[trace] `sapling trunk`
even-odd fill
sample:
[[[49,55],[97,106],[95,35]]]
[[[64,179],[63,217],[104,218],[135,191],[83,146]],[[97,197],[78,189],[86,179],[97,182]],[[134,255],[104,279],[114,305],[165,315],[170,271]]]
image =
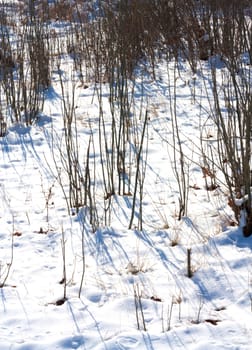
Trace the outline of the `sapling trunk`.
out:
[[[188,248],[187,251],[187,275],[190,279],[193,275],[191,267],[191,248]]]

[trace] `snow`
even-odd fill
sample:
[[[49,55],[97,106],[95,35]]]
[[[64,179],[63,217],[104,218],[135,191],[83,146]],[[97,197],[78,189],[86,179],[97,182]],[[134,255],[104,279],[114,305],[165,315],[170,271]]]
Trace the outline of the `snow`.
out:
[[[202,68],[202,72],[193,76],[185,62],[181,62],[181,74],[176,80],[177,115],[180,133],[180,142],[186,157],[186,165],[189,176],[189,202],[187,215],[178,222],[178,188],[174,172],[174,161],[172,151],[172,127],[169,103],[174,87],[168,83],[166,62],[160,61],[157,67],[157,82],[147,76],[143,82],[139,81],[135,89],[136,114],[143,97],[149,111],[148,132],[148,151],[143,203],[143,230],[138,230],[138,220],[135,214],[133,229],[128,229],[132,203],[132,196],[114,194],[112,198],[111,222],[106,225],[103,210],[104,200],[98,139],[99,104],[91,82],[86,89],[76,86],[76,118],[80,159],[85,159],[90,134],[94,140],[90,155],[91,173],[95,171],[96,193],[99,223],[95,233],[86,218],[86,208],[81,208],[79,213],[68,213],[63,191],[58,180],[57,167],[63,168],[60,157],[63,141],[63,125],[61,92],[58,74],[54,73],[53,84],[47,93],[44,112],[34,126],[28,127],[21,124],[9,125],[7,136],[0,138],[0,196],[0,283],[3,278],[11,261],[13,240],[13,262],[6,283],[0,290],[0,350],[10,350],[83,349],[88,350],[152,350],[183,349],[198,350],[223,349],[252,349],[252,315],[251,311],[252,289],[251,251],[252,238],[243,238],[241,228],[230,226],[232,215],[224,188],[217,188],[213,191],[207,191],[201,167],[202,157],[200,151],[200,126],[204,125],[205,148],[214,147],[215,128],[208,115],[211,83],[207,63]],[[107,132],[110,126],[108,94],[108,87],[104,84],[103,89],[104,101],[103,106]],[[64,294],[62,242],[65,246],[66,260],[66,300],[62,299]],[[85,269],[84,281],[81,293],[78,298],[83,264],[82,237],[84,233]],[[187,250],[191,248],[193,277],[187,277]],[[136,297],[140,297],[144,320],[138,312],[140,329],[137,329],[136,306]],[[71,65],[70,59],[61,65],[66,78]],[[67,177],[62,173],[63,188],[67,189]],[[172,62],[167,70],[172,78],[174,66]]]

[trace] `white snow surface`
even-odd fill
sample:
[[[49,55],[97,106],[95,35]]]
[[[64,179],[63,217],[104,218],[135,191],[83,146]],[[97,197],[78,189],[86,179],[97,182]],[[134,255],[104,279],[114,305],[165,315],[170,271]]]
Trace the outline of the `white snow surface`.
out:
[[[100,158],[98,123],[99,113],[98,102],[92,82],[87,82],[88,88],[84,89],[80,84],[76,86],[76,119],[80,157],[84,164],[91,126],[94,142],[92,152],[91,173],[95,170],[96,198],[99,221],[99,226],[94,233],[89,223],[85,221],[87,208],[81,208],[78,214],[69,215],[63,193],[57,177],[57,166],[61,168],[60,152],[63,141],[63,125],[61,92],[57,71],[53,77],[52,87],[47,92],[44,113],[31,128],[21,124],[9,126],[7,136],[0,138],[0,265],[0,283],[11,260],[13,238],[13,262],[6,284],[0,290],[0,350],[44,350],[53,349],[114,350],[167,350],[171,349],[208,350],[252,349],[251,275],[252,271],[252,237],[244,238],[239,227],[231,227],[232,212],[227,203],[227,194],[222,186],[207,192],[201,168],[200,132],[205,133],[205,147],[214,146],[215,127],[208,117],[209,104],[211,100],[209,67],[206,61],[201,71],[193,76],[185,62],[181,62],[181,75],[177,77],[177,113],[182,147],[188,157],[186,161],[190,184],[187,215],[178,222],[178,188],[173,168],[171,111],[169,107],[169,90],[173,87],[167,83],[167,64],[161,61],[157,67],[157,81],[148,76],[135,87],[135,98],[140,104],[142,97],[149,111],[148,130],[148,152],[143,202],[143,230],[138,230],[137,211],[132,229],[128,229],[131,212],[132,196],[120,196],[116,193],[112,198],[111,222],[108,226],[104,224],[102,176]],[[62,246],[64,240],[66,253],[67,299],[61,306],[55,303],[63,297],[63,269]],[[140,316],[140,331],[137,326],[134,292],[138,291],[141,299],[146,331]],[[104,114],[107,125],[111,123],[108,98],[108,88],[104,83]],[[78,297],[83,264],[82,239],[84,233],[85,269],[84,281],[80,297]],[[187,277],[187,251],[191,249],[193,277]],[[63,67],[67,79],[72,62],[66,61]],[[172,62],[168,69],[172,78],[174,66]],[[63,176],[64,189],[67,189],[67,178]]]

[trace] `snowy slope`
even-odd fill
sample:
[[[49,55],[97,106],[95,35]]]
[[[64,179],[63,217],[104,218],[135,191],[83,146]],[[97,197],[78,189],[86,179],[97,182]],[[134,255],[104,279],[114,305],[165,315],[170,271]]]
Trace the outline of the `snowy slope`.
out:
[[[229,226],[232,216],[224,189],[219,187],[214,191],[206,191],[205,182],[201,169],[200,139],[201,125],[205,124],[204,133],[214,133],[214,128],[207,114],[209,100],[204,89],[208,89],[207,63],[202,69],[206,72],[192,77],[189,69],[184,62],[176,86],[177,112],[182,147],[187,157],[190,190],[187,216],[178,221],[178,188],[174,173],[174,163],[172,151],[172,129],[169,99],[173,98],[167,79],[166,63],[161,62],[157,68],[159,77],[155,82],[148,76],[135,87],[136,114],[142,99],[141,91],[144,87],[144,100],[149,110],[148,133],[148,150],[143,207],[143,231],[138,230],[137,214],[134,220],[133,229],[129,230],[128,226],[133,198],[115,194],[112,199],[111,225],[104,225],[102,176],[99,154],[99,132],[98,128],[99,106],[91,82],[86,90],[80,85],[76,87],[76,118],[80,158],[84,161],[91,129],[94,140],[90,167],[95,171],[96,199],[99,221],[99,226],[94,233],[86,218],[86,208],[81,208],[78,214],[69,215],[58,176],[57,167],[62,167],[60,155],[63,129],[61,93],[58,74],[55,72],[52,86],[47,94],[44,113],[34,126],[10,125],[6,136],[0,139],[0,194],[0,278],[2,283],[13,253],[13,262],[5,286],[0,289],[0,350],[26,350],[67,349],[104,350],[135,349],[139,350],[188,349],[192,350],[225,349],[252,349],[252,335],[251,291],[252,281],[251,258],[252,238],[243,238],[239,228]],[[104,99],[104,110],[107,126],[111,124],[106,84],[103,89]],[[82,234],[84,234],[85,276],[80,298],[78,296],[83,265]],[[62,245],[66,254],[66,300],[62,300],[64,291]],[[187,277],[187,250],[191,248],[193,277]],[[136,303],[142,306],[142,313],[138,310],[139,331],[137,327]],[[66,61],[63,68],[67,80],[70,63]],[[67,180],[62,171],[63,188],[67,189]],[[172,76],[173,65],[171,61],[170,72]]]

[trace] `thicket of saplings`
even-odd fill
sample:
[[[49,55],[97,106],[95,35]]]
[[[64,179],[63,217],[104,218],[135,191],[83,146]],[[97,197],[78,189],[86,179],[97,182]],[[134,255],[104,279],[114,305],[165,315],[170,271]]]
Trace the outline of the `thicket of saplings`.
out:
[[[62,108],[65,149],[60,148],[62,164],[58,169],[57,178],[64,192],[69,212],[74,208],[77,213],[81,207],[87,208],[90,222],[94,230],[100,225],[101,219],[97,210],[95,171],[90,154],[95,147],[91,131],[84,162],[79,156],[75,106],[75,88],[81,84],[83,90],[93,83],[99,103],[99,150],[103,181],[103,224],[110,225],[112,199],[115,194],[131,197],[132,209],[128,227],[132,228],[137,219],[137,228],[143,230],[143,208],[144,186],[148,148],[148,124],[151,112],[144,98],[136,114],[135,103],[136,80],[148,74],[153,80],[157,79],[156,64],[161,59],[169,63],[174,61],[174,71],[179,75],[180,59],[189,63],[193,75],[201,70],[202,61],[208,61],[211,72],[213,102],[209,97],[209,116],[215,124],[217,132],[216,155],[201,150],[204,161],[201,165],[205,176],[211,180],[206,189],[213,189],[219,185],[215,171],[221,171],[223,184],[229,191],[229,203],[233,210],[237,224],[245,218],[243,230],[246,237],[252,233],[251,189],[251,126],[252,100],[251,87],[252,33],[251,24],[252,8],[249,0],[208,0],[145,0],[99,1],[95,3],[91,1],[27,1],[14,4],[2,1],[0,5],[0,40],[1,137],[6,134],[10,125],[21,122],[30,127],[42,115],[46,92],[51,86],[52,74],[58,73],[62,94]],[[178,126],[176,102],[176,78],[169,91],[170,115],[173,129],[174,171],[179,188],[178,219],[187,214],[188,194],[188,172]],[[71,58],[78,82],[74,81],[71,93],[62,75],[62,64],[66,57]],[[111,122],[107,123],[103,108],[104,88],[109,88],[109,98]],[[223,67],[220,83],[216,61]],[[67,192],[63,179],[62,170],[67,175],[68,183]],[[226,108],[221,104],[224,99]]]
[[[111,222],[113,198],[117,195],[130,198],[131,212],[127,227],[142,230],[144,221],[143,199],[145,194],[145,181],[148,150],[148,128],[152,111],[143,94],[140,104],[136,99],[135,90],[141,85],[144,92],[144,77],[148,76],[154,81],[160,79],[157,73],[157,63],[161,60],[167,64],[168,95],[167,100],[169,119],[172,129],[172,164],[179,191],[177,221],[187,214],[189,183],[188,164],[192,161],[184,151],[178,125],[176,92],[181,60],[189,64],[193,77],[202,72],[202,61],[208,62],[211,76],[211,97],[208,86],[204,92],[209,100],[208,112],[210,121],[215,125],[217,139],[207,148],[202,137],[200,153],[203,161],[200,165],[206,181],[206,189],[210,191],[222,185],[228,192],[228,202],[232,209],[237,224],[242,224],[244,236],[250,236],[252,231],[251,190],[251,169],[252,95],[251,91],[252,37],[251,19],[252,11],[250,0],[141,0],[73,1],[21,0],[14,4],[0,1],[0,93],[1,99],[0,136],[5,137],[9,127],[18,122],[30,128],[43,116],[44,103],[47,92],[52,86],[52,79],[56,74],[61,87],[62,115],[64,127],[63,137],[58,144],[58,135],[54,134],[52,151],[55,167],[54,178],[62,188],[69,214],[79,214],[82,230],[81,259],[80,298],[86,269],[85,258],[85,244],[91,228],[94,232],[101,224],[109,226]],[[76,88],[87,89],[92,83],[99,105],[98,125],[99,135],[99,146],[94,141],[91,123],[86,125],[90,130],[84,161],[79,152],[78,125],[76,117]],[[141,289],[137,283],[133,287],[137,328],[147,330],[143,309]],[[61,306],[67,299],[67,285],[71,282],[67,278],[65,227],[62,227],[62,237],[63,297],[54,303]],[[180,320],[182,298],[181,294],[173,296],[168,308],[166,321],[162,305],[162,331],[170,330],[174,305],[178,305]],[[0,288],[4,287],[8,278],[13,260],[13,237],[20,234],[16,231],[12,236],[11,260],[6,265],[0,264]],[[103,200],[97,199],[96,162],[93,156],[97,151],[102,169],[102,180]],[[45,195],[48,226],[49,227],[49,207],[54,182]],[[191,249],[187,250],[187,276],[192,278]],[[128,264],[128,272],[136,274],[142,271],[142,267]],[[103,106],[105,97],[110,103],[110,122]],[[73,70],[68,73],[64,64],[71,59]],[[203,303],[200,299],[196,322],[199,322]],[[192,103],[197,103],[195,93],[192,89]],[[174,75],[168,68],[172,63],[174,68]],[[158,297],[152,296],[153,301],[162,301]],[[39,234],[48,232],[41,227]],[[16,223],[13,217],[13,232]],[[71,84],[67,81],[66,76],[71,79]]]

